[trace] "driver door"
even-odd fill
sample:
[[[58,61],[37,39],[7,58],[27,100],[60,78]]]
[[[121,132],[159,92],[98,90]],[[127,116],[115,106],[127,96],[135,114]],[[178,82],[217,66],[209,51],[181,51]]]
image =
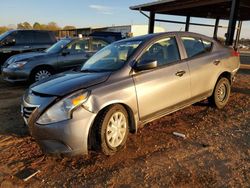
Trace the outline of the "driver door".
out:
[[[1,59],[0,61],[2,64],[10,57],[17,54],[31,51],[32,47],[33,37],[33,32],[31,31],[14,31],[3,40],[3,46],[0,46],[0,55]]]
[[[58,66],[61,71],[68,70],[75,68],[81,67],[84,63],[89,57],[88,53],[87,52],[89,49],[89,41],[87,40],[76,40],[78,41],[74,41],[67,45],[60,54],[58,58]]]
[[[190,99],[191,94],[190,89],[190,80],[189,71],[187,63],[180,61],[180,55],[179,51],[175,37],[169,37],[157,41],[150,45],[136,63],[142,63],[148,61],[157,61],[157,68],[140,72],[136,72],[133,76],[134,81],[136,89],[140,119],[143,121],[164,113],[172,109],[176,108],[176,106],[181,105],[182,102]]]

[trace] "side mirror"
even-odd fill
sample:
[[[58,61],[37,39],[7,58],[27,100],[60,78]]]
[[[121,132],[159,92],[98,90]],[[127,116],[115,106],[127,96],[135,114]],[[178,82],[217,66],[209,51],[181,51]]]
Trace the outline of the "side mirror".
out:
[[[141,71],[153,69],[157,67],[157,61],[155,60],[146,60],[148,61],[143,61],[138,64],[139,63],[136,63],[134,69],[137,71]]]
[[[67,49],[65,49],[62,51],[62,55],[65,56],[70,54],[70,51]]]

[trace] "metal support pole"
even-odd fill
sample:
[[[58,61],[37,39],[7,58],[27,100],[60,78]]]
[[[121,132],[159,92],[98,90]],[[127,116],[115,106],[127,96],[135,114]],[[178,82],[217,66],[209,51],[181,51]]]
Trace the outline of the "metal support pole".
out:
[[[186,23],[185,30],[186,32],[189,31],[190,23],[190,16],[187,16],[186,19]]]
[[[148,33],[151,34],[149,33],[154,33],[154,29],[155,19],[155,13],[151,11],[150,13],[149,20]]]
[[[226,45],[233,45],[234,36],[235,32],[236,24],[238,16],[238,12],[239,8],[240,0],[232,0],[230,15],[228,30],[226,36]]]
[[[219,23],[220,20],[219,17],[217,17],[215,22],[214,31],[213,38],[216,39],[217,39],[218,35],[218,31]]]
[[[238,24],[237,32],[236,36],[236,40],[234,45],[234,49],[237,50],[238,48],[240,37],[242,26],[243,21],[239,21]]]

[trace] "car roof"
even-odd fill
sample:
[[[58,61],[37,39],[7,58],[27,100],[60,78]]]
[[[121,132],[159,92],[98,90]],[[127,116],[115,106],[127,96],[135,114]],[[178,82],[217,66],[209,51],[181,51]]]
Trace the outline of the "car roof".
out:
[[[43,30],[29,29],[13,29],[15,30],[10,30],[11,32],[20,31],[29,31],[42,32],[52,32],[54,31],[47,30]]]
[[[87,37],[80,38],[78,37],[66,37],[59,39],[62,40],[67,40],[74,41],[78,41],[83,40],[81,41],[92,39],[101,39],[107,41],[105,42],[110,42],[107,38],[103,37],[95,36],[89,36]]]
[[[152,39],[156,37],[159,37],[167,35],[175,35],[188,36],[192,37],[203,38],[207,40],[214,41],[213,39],[207,36],[201,34],[190,32],[177,31],[175,32],[166,32],[150,34],[134,37],[126,39],[119,41],[117,42],[124,42],[141,41],[147,41]]]

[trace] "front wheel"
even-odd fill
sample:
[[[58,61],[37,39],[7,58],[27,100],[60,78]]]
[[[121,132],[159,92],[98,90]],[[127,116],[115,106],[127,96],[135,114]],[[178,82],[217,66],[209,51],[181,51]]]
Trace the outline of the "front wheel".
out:
[[[32,74],[31,77],[31,81],[32,83],[40,81],[43,79],[50,77],[52,75],[53,71],[48,68],[44,67],[44,69],[42,66],[41,68],[35,69]]]
[[[211,103],[216,107],[219,109],[220,109],[224,108],[228,101],[230,96],[231,90],[231,85],[228,79],[223,77],[224,78],[220,78],[216,85],[212,96],[209,98]]]
[[[99,142],[102,152],[106,155],[113,155],[124,147],[126,142],[129,130],[128,118],[128,114],[125,108],[121,105],[114,105],[107,109],[100,115],[99,119],[98,128],[99,126],[98,135],[99,139],[100,143]]]

